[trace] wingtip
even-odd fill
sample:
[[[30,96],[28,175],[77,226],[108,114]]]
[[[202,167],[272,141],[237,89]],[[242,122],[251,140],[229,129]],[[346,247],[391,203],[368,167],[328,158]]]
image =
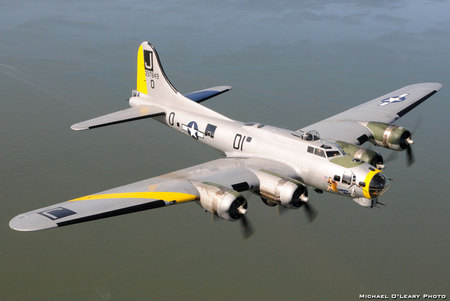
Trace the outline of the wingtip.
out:
[[[17,216],[10,220],[9,226],[12,230],[25,232],[34,231],[53,228],[57,227],[57,224],[38,214],[35,213],[31,214],[21,214]]]
[[[433,90],[438,91],[442,88],[442,84],[441,83],[433,82],[428,82],[424,83],[420,83],[415,85],[421,86],[432,89]]]
[[[85,130],[89,129],[89,127],[83,126],[80,124],[73,124],[70,128],[73,130],[78,131]]]

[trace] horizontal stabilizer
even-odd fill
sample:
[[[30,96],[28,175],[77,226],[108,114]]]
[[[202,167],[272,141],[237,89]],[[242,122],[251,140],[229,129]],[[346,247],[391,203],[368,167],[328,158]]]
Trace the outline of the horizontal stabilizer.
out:
[[[73,130],[83,130],[95,128],[114,124],[131,121],[158,116],[165,114],[165,111],[161,108],[157,106],[137,106],[126,109],[112,113],[98,117],[85,121],[72,125],[71,128]]]
[[[232,87],[230,86],[218,86],[214,87],[189,93],[184,95],[187,98],[199,103],[211,98],[219,95],[228,91],[232,89]]]

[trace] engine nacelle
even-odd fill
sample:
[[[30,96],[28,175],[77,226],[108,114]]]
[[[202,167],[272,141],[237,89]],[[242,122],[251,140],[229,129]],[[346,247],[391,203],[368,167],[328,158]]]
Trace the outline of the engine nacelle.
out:
[[[372,150],[368,149],[349,143],[341,141],[336,141],[339,146],[347,153],[353,156],[354,158],[370,164],[375,167],[379,168],[383,168],[383,161],[384,163],[382,156],[376,152]]]
[[[376,122],[369,122],[366,127],[369,128],[372,133],[372,137],[371,141],[375,144],[386,148],[399,151],[408,148],[413,142],[411,139],[411,132],[403,127]]]
[[[200,205],[206,210],[226,220],[232,221],[237,220],[246,214],[247,202],[239,193],[235,191],[214,183],[202,182],[192,182],[200,194]]]
[[[260,182],[258,193],[263,197],[272,201],[268,203],[264,201],[269,206],[273,204],[273,201],[287,208],[298,208],[308,201],[308,195],[307,188],[297,180],[286,177],[283,177],[269,171],[262,170],[254,171]]]

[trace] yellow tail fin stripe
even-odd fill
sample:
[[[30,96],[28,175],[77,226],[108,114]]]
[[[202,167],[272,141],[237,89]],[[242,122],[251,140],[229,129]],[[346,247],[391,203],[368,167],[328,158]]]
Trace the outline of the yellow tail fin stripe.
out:
[[[194,195],[185,193],[173,192],[129,192],[127,193],[122,193],[102,194],[90,195],[70,200],[68,201],[84,201],[88,200],[109,199],[124,199],[131,198],[152,199],[161,200],[169,202],[176,201],[177,203],[181,203],[191,201],[198,199],[198,197]]]
[[[141,44],[140,46],[137,53],[137,83],[136,90],[139,92],[147,94],[147,85],[145,71],[145,67],[143,46]]]

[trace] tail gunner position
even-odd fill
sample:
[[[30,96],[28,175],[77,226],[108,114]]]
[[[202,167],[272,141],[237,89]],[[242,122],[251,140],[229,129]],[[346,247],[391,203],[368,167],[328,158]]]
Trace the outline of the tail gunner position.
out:
[[[253,122],[242,122],[231,119],[200,104],[201,102],[230,90],[230,86],[219,86],[182,95],[170,82],[165,74],[154,45],[144,41],[137,51],[137,86],[129,100],[130,108],[75,124],[71,128],[75,130],[84,130],[146,118],[152,118],[187,136],[222,152],[226,157],[181,170],[105,191],[77,198],[18,215],[10,221],[10,228],[21,231],[31,231],[63,226],[117,215],[193,201],[214,215],[230,221],[241,221],[245,236],[252,232],[246,217],[248,210],[247,200],[240,194],[244,191],[250,191],[260,196],[265,205],[295,209],[303,206],[311,220],[316,214],[309,204],[308,188],[347,196],[363,207],[373,207],[390,185],[388,178],[383,174],[384,162],[379,153],[361,146],[367,142],[395,151],[406,150],[409,162],[413,163],[411,131],[393,124],[397,120],[438,91],[442,86],[437,83],[423,83],[410,85],[384,95],[321,121],[298,130],[288,130]]]

